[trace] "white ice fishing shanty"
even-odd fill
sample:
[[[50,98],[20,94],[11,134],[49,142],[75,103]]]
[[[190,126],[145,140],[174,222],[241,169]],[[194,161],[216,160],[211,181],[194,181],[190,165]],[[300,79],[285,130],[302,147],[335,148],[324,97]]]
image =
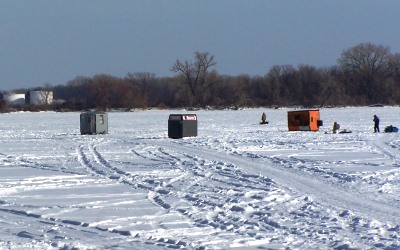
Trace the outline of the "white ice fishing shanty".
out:
[[[87,112],[82,112],[80,115],[80,128],[81,134],[107,134],[108,132],[108,114],[102,111],[85,111]]]

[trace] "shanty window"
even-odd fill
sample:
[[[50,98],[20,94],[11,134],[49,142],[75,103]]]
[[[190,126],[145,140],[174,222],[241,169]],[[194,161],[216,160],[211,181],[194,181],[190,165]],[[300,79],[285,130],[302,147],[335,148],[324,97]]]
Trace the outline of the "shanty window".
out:
[[[104,115],[100,115],[99,120],[100,124],[104,124]]]

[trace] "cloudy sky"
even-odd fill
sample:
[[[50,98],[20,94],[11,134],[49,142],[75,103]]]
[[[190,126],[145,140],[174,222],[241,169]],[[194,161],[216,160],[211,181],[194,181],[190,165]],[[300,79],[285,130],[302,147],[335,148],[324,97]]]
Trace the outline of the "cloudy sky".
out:
[[[319,67],[336,65],[342,51],[360,43],[369,42],[390,47],[392,53],[400,53],[400,33],[398,27],[400,20],[400,1],[396,0],[377,1],[371,0],[337,0],[333,1],[311,0],[120,0],[17,0],[1,0],[0,5],[0,90],[8,90],[43,86],[47,84],[55,85],[64,84],[78,76],[92,76],[96,74],[108,74],[122,78],[129,72],[154,72],[158,77],[175,75],[170,70],[176,59],[193,59],[195,51],[206,51],[215,56],[217,62],[216,69],[220,74],[237,75],[241,74],[258,75],[265,75],[271,66],[287,64],[295,66],[307,64]]]

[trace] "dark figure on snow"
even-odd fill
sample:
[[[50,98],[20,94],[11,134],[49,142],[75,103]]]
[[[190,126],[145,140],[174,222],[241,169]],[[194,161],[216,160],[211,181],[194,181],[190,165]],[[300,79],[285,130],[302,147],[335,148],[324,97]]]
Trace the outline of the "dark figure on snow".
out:
[[[378,133],[380,132],[379,128],[379,124],[380,120],[379,119],[375,114],[373,118],[374,126],[374,133],[378,132]]]
[[[262,114],[260,125],[261,124],[268,124],[268,121],[266,121],[266,115],[264,111]]]
[[[334,122],[332,130],[333,133],[339,133],[340,125],[336,122]]]
[[[261,120],[263,124],[264,123],[266,122],[266,115],[264,111],[262,114]]]

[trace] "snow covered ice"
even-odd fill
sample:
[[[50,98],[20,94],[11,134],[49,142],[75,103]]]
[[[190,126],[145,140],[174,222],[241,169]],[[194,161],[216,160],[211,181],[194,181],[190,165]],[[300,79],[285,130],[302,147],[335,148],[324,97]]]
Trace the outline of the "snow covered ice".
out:
[[[381,131],[388,125],[400,126],[400,107],[366,107],[324,109],[319,110],[325,125],[317,132],[289,132],[287,128],[287,109],[253,109],[234,111],[198,111],[198,137],[179,139],[168,139],[167,122],[170,113],[186,113],[180,110],[162,111],[109,112],[109,135],[79,135],[79,113],[13,113],[0,115],[1,146],[0,153],[0,249],[272,249],[400,249],[400,133],[373,133],[372,115],[377,114],[381,120]],[[334,120],[353,133],[347,134],[329,134]],[[268,125],[258,125],[263,111],[267,114]]]

